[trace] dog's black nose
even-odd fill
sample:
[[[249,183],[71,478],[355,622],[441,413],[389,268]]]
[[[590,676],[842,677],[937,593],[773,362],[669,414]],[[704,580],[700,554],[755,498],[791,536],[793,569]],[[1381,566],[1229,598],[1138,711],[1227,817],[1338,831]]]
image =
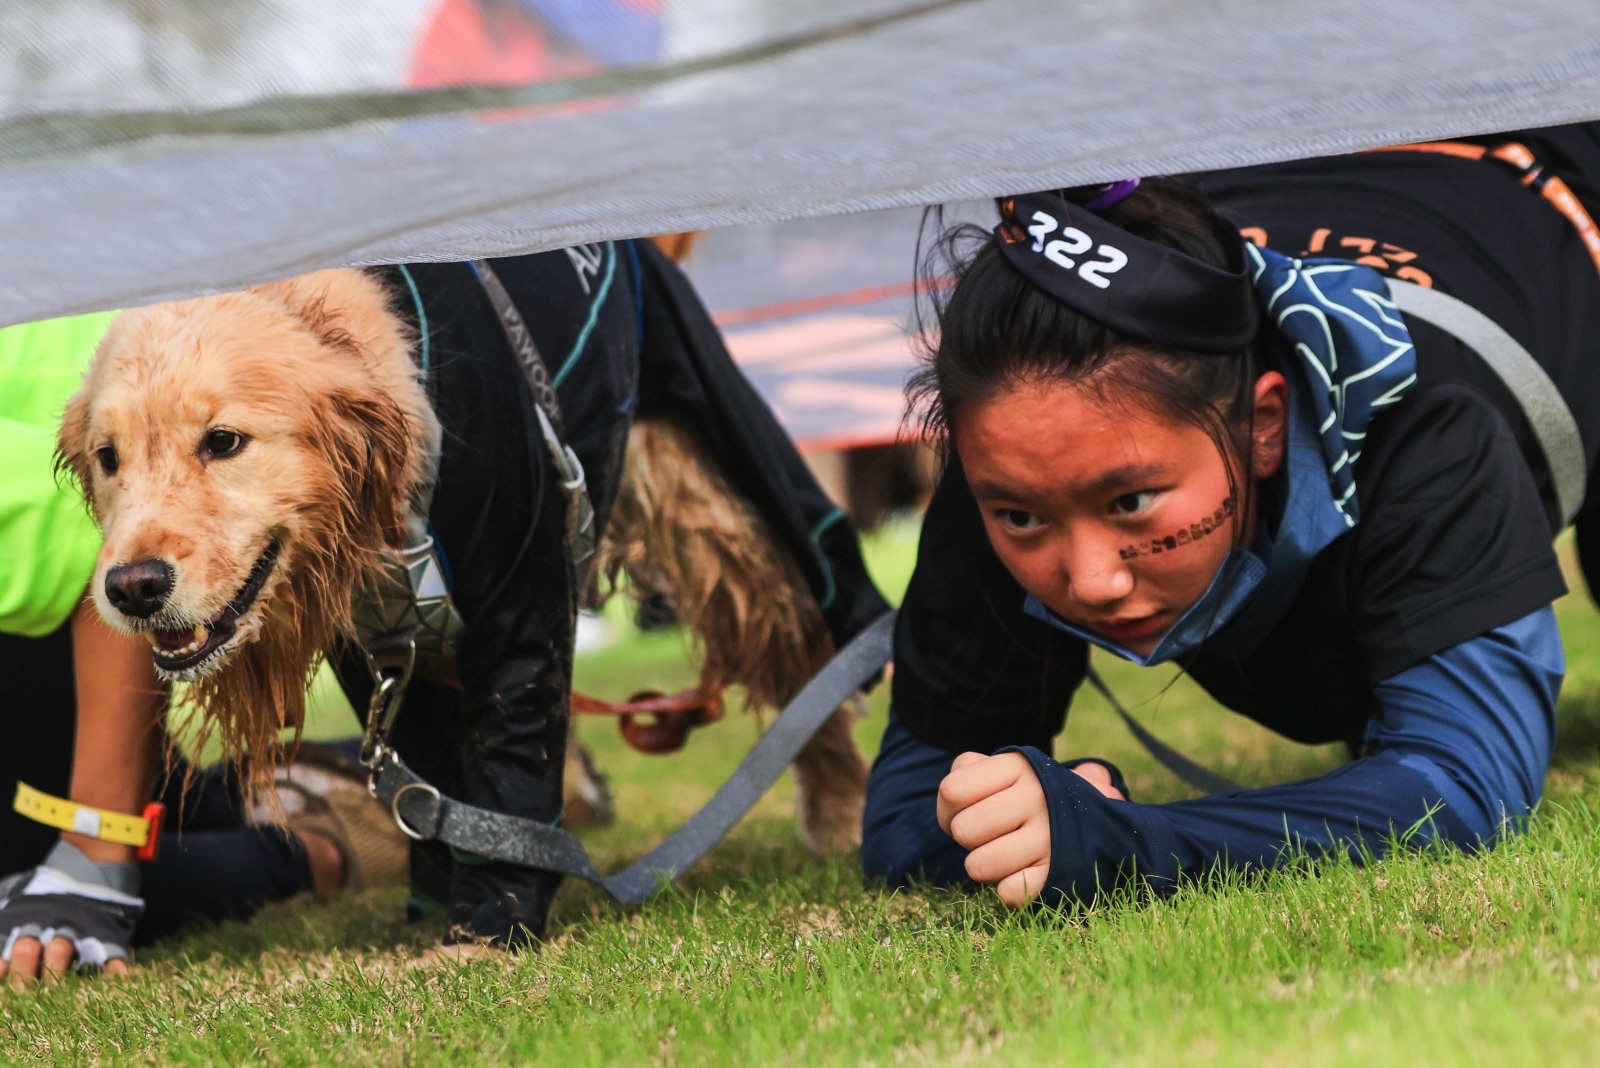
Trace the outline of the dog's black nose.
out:
[[[141,619],[149,617],[159,611],[173,587],[175,576],[173,568],[161,559],[152,558],[111,568],[105,578],[105,591],[112,605],[125,615]]]

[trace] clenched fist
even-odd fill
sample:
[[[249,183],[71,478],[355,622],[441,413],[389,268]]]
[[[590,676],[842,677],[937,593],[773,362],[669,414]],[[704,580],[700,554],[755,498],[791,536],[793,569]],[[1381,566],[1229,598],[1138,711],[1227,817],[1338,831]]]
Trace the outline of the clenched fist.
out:
[[[1020,907],[1037,896],[1044,887],[1051,861],[1051,830],[1045,793],[1028,759],[1017,751],[990,756],[970,751],[957,756],[938,790],[937,819],[941,828],[970,852],[964,865],[969,876],[977,882],[994,885],[1001,900],[1010,907]],[[1112,786],[1110,773],[1104,765],[1090,762],[1070,769],[1107,796],[1120,799],[1123,795]]]

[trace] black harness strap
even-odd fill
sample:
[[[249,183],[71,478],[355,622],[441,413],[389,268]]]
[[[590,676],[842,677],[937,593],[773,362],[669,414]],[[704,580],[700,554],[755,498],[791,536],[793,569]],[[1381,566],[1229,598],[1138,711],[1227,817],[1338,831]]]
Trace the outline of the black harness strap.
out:
[[[566,521],[568,545],[572,564],[581,576],[585,567],[594,557],[599,533],[595,528],[595,512],[587,490],[585,474],[577,456],[564,440],[557,393],[523,317],[490,264],[484,260],[473,260],[470,264],[492,305],[533,398],[542,436],[555,467],[561,476],[568,501]]]
[[[1103,696],[1136,739],[1157,761],[1182,780],[1208,794],[1227,793],[1241,789],[1240,785],[1187,758],[1158,739],[1145,728],[1129,713],[1115,696],[1098,672],[1091,667],[1087,673],[1087,679]]]

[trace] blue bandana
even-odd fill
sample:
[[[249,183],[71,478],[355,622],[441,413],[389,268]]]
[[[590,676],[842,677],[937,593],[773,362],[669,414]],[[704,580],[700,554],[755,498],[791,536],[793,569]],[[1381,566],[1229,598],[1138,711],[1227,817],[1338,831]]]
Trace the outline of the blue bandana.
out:
[[[1317,423],[1333,501],[1350,527],[1360,518],[1353,468],[1361,453],[1368,425],[1375,412],[1398,402],[1416,379],[1416,358],[1410,335],[1382,277],[1370,267],[1338,259],[1294,259],[1247,242],[1246,249],[1258,298],[1267,316],[1290,343],[1305,373],[1302,377]]]
[[[1232,620],[1248,602],[1274,619],[1290,603],[1311,560],[1360,518],[1354,471],[1373,414],[1398,402],[1415,381],[1415,352],[1408,332],[1381,276],[1369,267],[1334,259],[1299,260],[1246,244],[1255,292],[1268,320],[1277,326],[1296,357],[1289,368],[1291,401],[1287,448],[1288,498],[1275,539],[1262,526],[1249,549],[1232,549],[1203,595],[1184,613],[1146,658],[1063,620],[1030,595],[1023,611],[1138,664],[1155,664],[1190,653]]]

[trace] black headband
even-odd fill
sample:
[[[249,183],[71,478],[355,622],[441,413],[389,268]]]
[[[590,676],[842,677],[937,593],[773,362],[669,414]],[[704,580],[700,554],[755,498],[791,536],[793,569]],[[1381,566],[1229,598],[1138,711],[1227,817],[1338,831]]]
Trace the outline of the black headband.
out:
[[[1001,202],[1001,221],[994,231],[995,240],[1008,262],[1036,287],[1077,311],[1124,335],[1176,348],[1209,353],[1238,352],[1256,336],[1259,312],[1248,271],[1226,272],[1176,250],[1139,238],[1057,193],[1034,193],[1007,198]]]

